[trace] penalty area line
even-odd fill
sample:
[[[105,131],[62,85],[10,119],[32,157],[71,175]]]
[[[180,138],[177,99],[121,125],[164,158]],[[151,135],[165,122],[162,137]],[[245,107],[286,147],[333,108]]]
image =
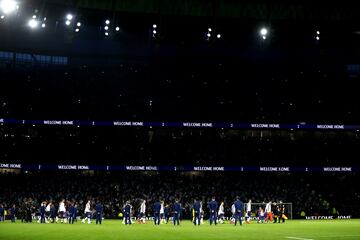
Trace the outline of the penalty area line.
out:
[[[293,237],[290,236],[285,238],[290,239],[303,240],[314,240],[310,238]]]

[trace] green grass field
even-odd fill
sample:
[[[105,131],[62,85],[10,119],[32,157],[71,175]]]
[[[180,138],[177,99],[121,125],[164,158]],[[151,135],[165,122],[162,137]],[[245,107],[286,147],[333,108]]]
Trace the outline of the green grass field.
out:
[[[188,221],[183,222],[181,226],[174,226],[171,224],[156,226],[150,223],[144,224],[134,224],[130,226],[122,225],[120,220],[105,220],[102,225],[89,224],[83,224],[79,222],[73,225],[65,224],[41,224],[35,223],[29,224],[17,223],[13,224],[8,221],[4,223],[0,223],[0,239],[28,240],[57,239],[79,239],[84,240],[101,239],[142,240],[140,239],[159,240],[167,240],[202,239],[206,240],[219,239],[225,240],[244,239],[248,240],[253,239],[265,239],[269,240],[294,239],[302,240],[317,239],[360,239],[360,220],[352,219],[354,220],[337,220],[309,221],[297,220],[289,221],[284,224],[258,224],[254,223],[240,227],[229,224],[225,224],[211,227],[207,224],[195,227]]]

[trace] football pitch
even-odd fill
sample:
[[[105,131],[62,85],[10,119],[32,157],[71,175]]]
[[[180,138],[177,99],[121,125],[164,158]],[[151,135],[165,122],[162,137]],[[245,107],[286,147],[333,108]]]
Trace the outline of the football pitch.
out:
[[[219,239],[225,240],[244,239],[272,239],[276,240],[287,239],[297,240],[324,239],[360,239],[360,219],[355,219],[351,220],[315,220],[311,221],[299,220],[288,221],[284,224],[272,224],[274,223],[262,224],[253,223],[240,226],[235,226],[231,224],[225,224],[214,226],[209,226],[208,222],[200,226],[193,226],[189,221],[185,221],[179,226],[173,226],[171,223],[158,226],[154,226],[150,221],[146,224],[135,224],[128,226],[122,225],[120,220],[105,220],[102,225],[76,223],[73,225],[57,223],[58,224],[20,223],[20,222],[13,224],[8,221],[4,223],[0,222],[0,240],[12,239],[21,240],[64,239],[81,240],[104,239],[139,240],[143,239],[156,240],[167,240],[202,239],[206,240]]]

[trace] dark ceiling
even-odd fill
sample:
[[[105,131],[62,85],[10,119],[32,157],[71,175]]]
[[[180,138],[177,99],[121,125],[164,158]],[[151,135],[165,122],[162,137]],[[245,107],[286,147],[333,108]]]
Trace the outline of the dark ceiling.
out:
[[[326,2],[317,3],[313,1],[305,3],[300,1],[258,1],[260,0],[250,1],[220,0],[124,0],[32,0],[25,3],[41,9],[56,5],[62,7],[79,10],[81,9],[96,10],[112,12],[141,13],[142,14],[161,15],[184,16],[244,18],[258,20],[276,20],[287,19],[303,21],[351,21],[356,19],[360,19],[358,12],[358,4],[354,1],[336,1],[336,3]]]

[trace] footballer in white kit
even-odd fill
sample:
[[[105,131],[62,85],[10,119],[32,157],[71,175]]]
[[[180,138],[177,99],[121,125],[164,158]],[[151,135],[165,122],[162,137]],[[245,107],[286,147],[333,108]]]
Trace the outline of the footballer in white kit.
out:
[[[218,222],[221,224],[225,223],[224,222],[224,202],[221,202],[218,210]]]
[[[66,222],[65,216],[66,210],[65,204],[65,200],[64,199],[59,203],[59,207],[58,212],[61,223],[64,222]]]
[[[91,204],[90,200],[86,203],[85,207],[85,211],[84,209],[85,218],[82,220],[82,224],[83,223],[87,222],[85,221],[88,220],[88,224],[91,224]]]
[[[266,223],[269,219],[271,223],[273,221],[273,217],[271,207],[272,203],[271,201],[267,203],[265,208],[265,212],[266,218],[265,216],[265,221]]]
[[[140,207],[140,217],[139,222],[142,223],[146,223],[145,216],[146,218],[145,212],[146,214],[146,200],[143,200]]]
[[[235,206],[236,205],[232,204],[231,209],[232,214],[233,214],[231,218],[230,219],[231,223],[235,223],[235,210],[236,212]]]
[[[246,222],[249,223],[250,223],[251,217],[251,198],[246,205],[246,215],[245,219],[246,217]]]
[[[161,223],[165,223],[166,222],[164,216],[164,201],[162,201],[160,203],[161,205],[160,209],[160,213]]]
[[[46,222],[47,224],[50,218],[51,204],[51,203],[50,201],[47,205],[45,210],[46,214]]]

